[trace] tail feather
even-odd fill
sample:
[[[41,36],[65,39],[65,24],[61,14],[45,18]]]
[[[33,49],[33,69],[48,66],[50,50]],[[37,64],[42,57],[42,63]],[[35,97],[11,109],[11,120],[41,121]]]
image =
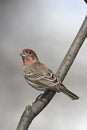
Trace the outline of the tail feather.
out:
[[[80,98],[75,94],[69,90],[62,84],[60,84],[59,90],[69,97],[73,100],[76,100]]]

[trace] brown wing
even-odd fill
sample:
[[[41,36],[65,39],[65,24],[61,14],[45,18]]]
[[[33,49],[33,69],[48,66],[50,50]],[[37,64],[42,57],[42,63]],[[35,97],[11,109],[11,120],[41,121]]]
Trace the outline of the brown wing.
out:
[[[37,82],[47,86],[54,86],[55,84],[56,81],[57,83],[57,78],[56,77],[50,69],[49,69],[43,64],[38,61],[36,62],[35,62],[31,65],[26,67],[25,70],[27,70],[25,73],[25,78],[28,78],[26,79],[33,81],[31,82],[35,81],[33,82],[37,81]]]

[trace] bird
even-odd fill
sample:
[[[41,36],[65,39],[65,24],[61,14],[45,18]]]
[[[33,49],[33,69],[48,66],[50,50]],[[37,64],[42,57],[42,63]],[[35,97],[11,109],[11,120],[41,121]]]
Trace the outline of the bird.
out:
[[[76,100],[80,98],[75,94],[66,88],[62,83],[63,82],[59,82],[56,75],[47,67],[42,63],[40,61],[38,58],[37,54],[31,49],[26,48],[28,49],[23,49],[21,53],[20,54],[21,58],[22,56],[23,64],[23,73],[24,77],[29,85],[31,86],[37,90],[41,91],[52,90],[56,92],[61,92],[68,96],[69,97],[73,100]]]

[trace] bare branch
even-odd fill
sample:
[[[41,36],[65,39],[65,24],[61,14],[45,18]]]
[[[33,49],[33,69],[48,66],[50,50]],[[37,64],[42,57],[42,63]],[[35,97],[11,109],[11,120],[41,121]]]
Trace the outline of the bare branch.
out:
[[[58,80],[63,81],[63,79],[64,79],[66,75],[74,60],[78,52],[84,41],[87,36],[87,17],[86,17],[77,35],[72,44],[65,57],[64,58],[64,59],[58,70],[56,74],[58,78]]]
[[[63,81],[63,80],[65,77],[75,58],[78,52],[84,41],[87,36],[87,17],[86,17],[76,37],[71,46],[64,59],[58,70],[56,74],[58,78],[58,81]],[[32,121],[46,106],[51,100],[55,94],[55,93],[56,92],[52,91],[47,90],[47,91],[42,94],[44,95],[41,95],[41,99],[39,98],[36,99],[34,103],[32,103],[32,106],[27,106],[24,112],[23,113],[18,125],[17,129],[15,130],[28,130],[28,128]]]

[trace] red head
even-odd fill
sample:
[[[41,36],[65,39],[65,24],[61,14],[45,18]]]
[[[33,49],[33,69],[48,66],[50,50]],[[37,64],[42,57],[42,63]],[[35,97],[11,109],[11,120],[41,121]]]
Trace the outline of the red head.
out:
[[[28,65],[34,61],[38,60],[38,58],[36,54],[33,50],[29,49],[24,49],[20,54],[23,60],[23,64],[24,66]]]

